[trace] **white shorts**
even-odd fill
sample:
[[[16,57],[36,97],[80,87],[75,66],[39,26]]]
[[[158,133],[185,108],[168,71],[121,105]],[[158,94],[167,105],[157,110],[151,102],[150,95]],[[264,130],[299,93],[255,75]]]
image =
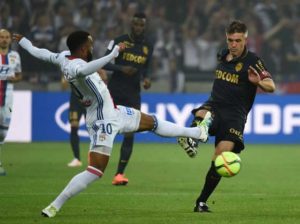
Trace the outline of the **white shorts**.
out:
[[[87,128],[91,139],[90,148],[91,151],[98,151],[102,154],[109,155],[111,154],[112,149],[115,136],[119,133],[125,133],[134,132],[138,130],[140,122],[141,116],[141,112],[136,109],[118,105],[115,111],[117,115],[115,119],[99,120],[95,121],[93,124],[88,126]],[[98,150],[103,148],[98,146],[105,146],[103,150],[100,151]]]

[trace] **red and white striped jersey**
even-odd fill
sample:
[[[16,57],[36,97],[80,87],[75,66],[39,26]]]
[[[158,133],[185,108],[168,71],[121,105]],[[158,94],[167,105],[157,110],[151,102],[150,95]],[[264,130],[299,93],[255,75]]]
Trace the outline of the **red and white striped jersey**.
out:
[[[7,78],[16,76],[15,75],[15,73],[19,73],[22,72],[21,66],[21,62],[19,54],[15,51],[10,50],[6,55],[1,54],[0,65],[0,105],[1,107],[8,104],[10,105],[12,104],[13,84],[8,81],[7,82]]]

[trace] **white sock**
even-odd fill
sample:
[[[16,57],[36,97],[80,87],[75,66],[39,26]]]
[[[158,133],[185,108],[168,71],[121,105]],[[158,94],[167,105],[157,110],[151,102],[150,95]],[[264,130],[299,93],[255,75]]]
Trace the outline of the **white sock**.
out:
[[[72,197],[76,195],[82,191],[91,183],[95,181],[102,176],[102,172],[101,171],[89,166],[86,170],[74,176],[65,188],[59,195],[51,204],[58,210],[60,210],[60,209],[65,202]]]
[[[173,123],[163,120],[157,118],[157,127],[154,131],[154,133],[164,137],[187,137],[196,138],[198,139],[200,135],[200,129],[197,127],[183,127]]]

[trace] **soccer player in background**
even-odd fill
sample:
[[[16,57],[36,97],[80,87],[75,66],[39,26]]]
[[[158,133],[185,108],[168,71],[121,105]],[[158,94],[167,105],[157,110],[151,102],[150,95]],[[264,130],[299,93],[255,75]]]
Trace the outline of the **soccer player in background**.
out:
[[[106,85],[99,76],[97,71],[114,58],[118,57],[120,49],[124,49],[123,45],[110,46],[109,49],[112,49],[111,53],[99,59],[92,61],[93,40],[89,33],[82,31],[75,31],[68,36],[67,41],[67,45],[70,51],[64,51],[60,53],[53,53],[46,49],[37,48],[27,39],[19,34],[14,34],[13,37],[25,50],[38,59],[49,62],[59,67],[79,98],[81,103],[86,106],[86,124],[90,137],[90,144],[88,166],[86,170],[74,176],[65,188],[51,204],[41,211],[45,217],[54,217],[67,200],[84,190],[88,185],[102,177],[110,157],[113,145],[113,141],[117,133],[122,133],[144,131],[151,131],[158,135],[166,137],[177,137],[184,136],[198,139],[205,142],[208,136],[208,128],[205,122],[210,119],[209,113],[199,127],[193,127],[189,128],[180,126],[175,124],[141,112],[133,108],[121,106],[115,106]]]
[[[256,95],[257,87],[266,92],[275,92],[275,85],[270,74],[261,59],[252,52],[248,51],[246,46],[247,42],[248,31],[246,25],[240,21],[233,21],[226,29],[227,48],[221,51],[218,57],[219,62],[215,71],[215,77],[210,98],[201,106],[192,111],[194,118],[191,126],[197,126],[202,120],[206,113],[211,112],[213,120],[209,129],[209,134],[215,136],[215,150],[212,159],[211,166],[206,176],[205,182],[201,192],[195,203],[194,212],[210,212],[209,208],[206,202],[217,186],[222,177],[216,171],[214,165],[214,159],[224,151],[232,151],[239,154],[244,148],[243,134],[247,116],[252,107]],[[197,142],[190,138],[179,138],[177,142],[185,149],[191,147],[196,147]],[[193,156],[193,154],[188,155]]]
[[[6,172],[3,167],[1,161],[1,151],[7,134],[11,119],[13,100],[13,93],[14,83],[20,81],[22,78],[21,62],[19,54],[17,52],[10,49],[11,44],[12,40],[11,35],[9,31],[5,29],[0,29],[0,52],[1,56],[0,67],[0,176],[6,175]]]
[[[151,86],[151,81],[148,72],[149,65],[153,51],[153,44],[145,37],[146,19],[146,15],[141,12],[139,13],[135,13],[131,21],[131,32],[128,34],[124,34],[114,39],[112,43],[114,45],[121,43],[125,43],[125,50],[119,54],[119,55],[115,60],[115,64],[109,63],[103,67],[105,69],[113,71],[108,83],[108,87],[115,103],[116,104],[131,107],[140,110],[141,108],[141,81],[144,89],[149,89]],[[114,185],[126,185],[128,181],[124,174],[125,169],[130,159],[132,153],[134,141],[134,133],[126,133],[124,136],[120,151],[120,156],[116,173],[112,183]],[[106,53],[107,54],[111,53],[109,49]]]

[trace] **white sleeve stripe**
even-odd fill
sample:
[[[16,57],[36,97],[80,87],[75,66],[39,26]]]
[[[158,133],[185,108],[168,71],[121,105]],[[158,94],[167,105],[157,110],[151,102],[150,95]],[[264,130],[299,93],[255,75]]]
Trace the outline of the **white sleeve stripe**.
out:
[[[107,49],[111,51],[113,48],[114,44],[114,40],[111,40],[108,45]]]

